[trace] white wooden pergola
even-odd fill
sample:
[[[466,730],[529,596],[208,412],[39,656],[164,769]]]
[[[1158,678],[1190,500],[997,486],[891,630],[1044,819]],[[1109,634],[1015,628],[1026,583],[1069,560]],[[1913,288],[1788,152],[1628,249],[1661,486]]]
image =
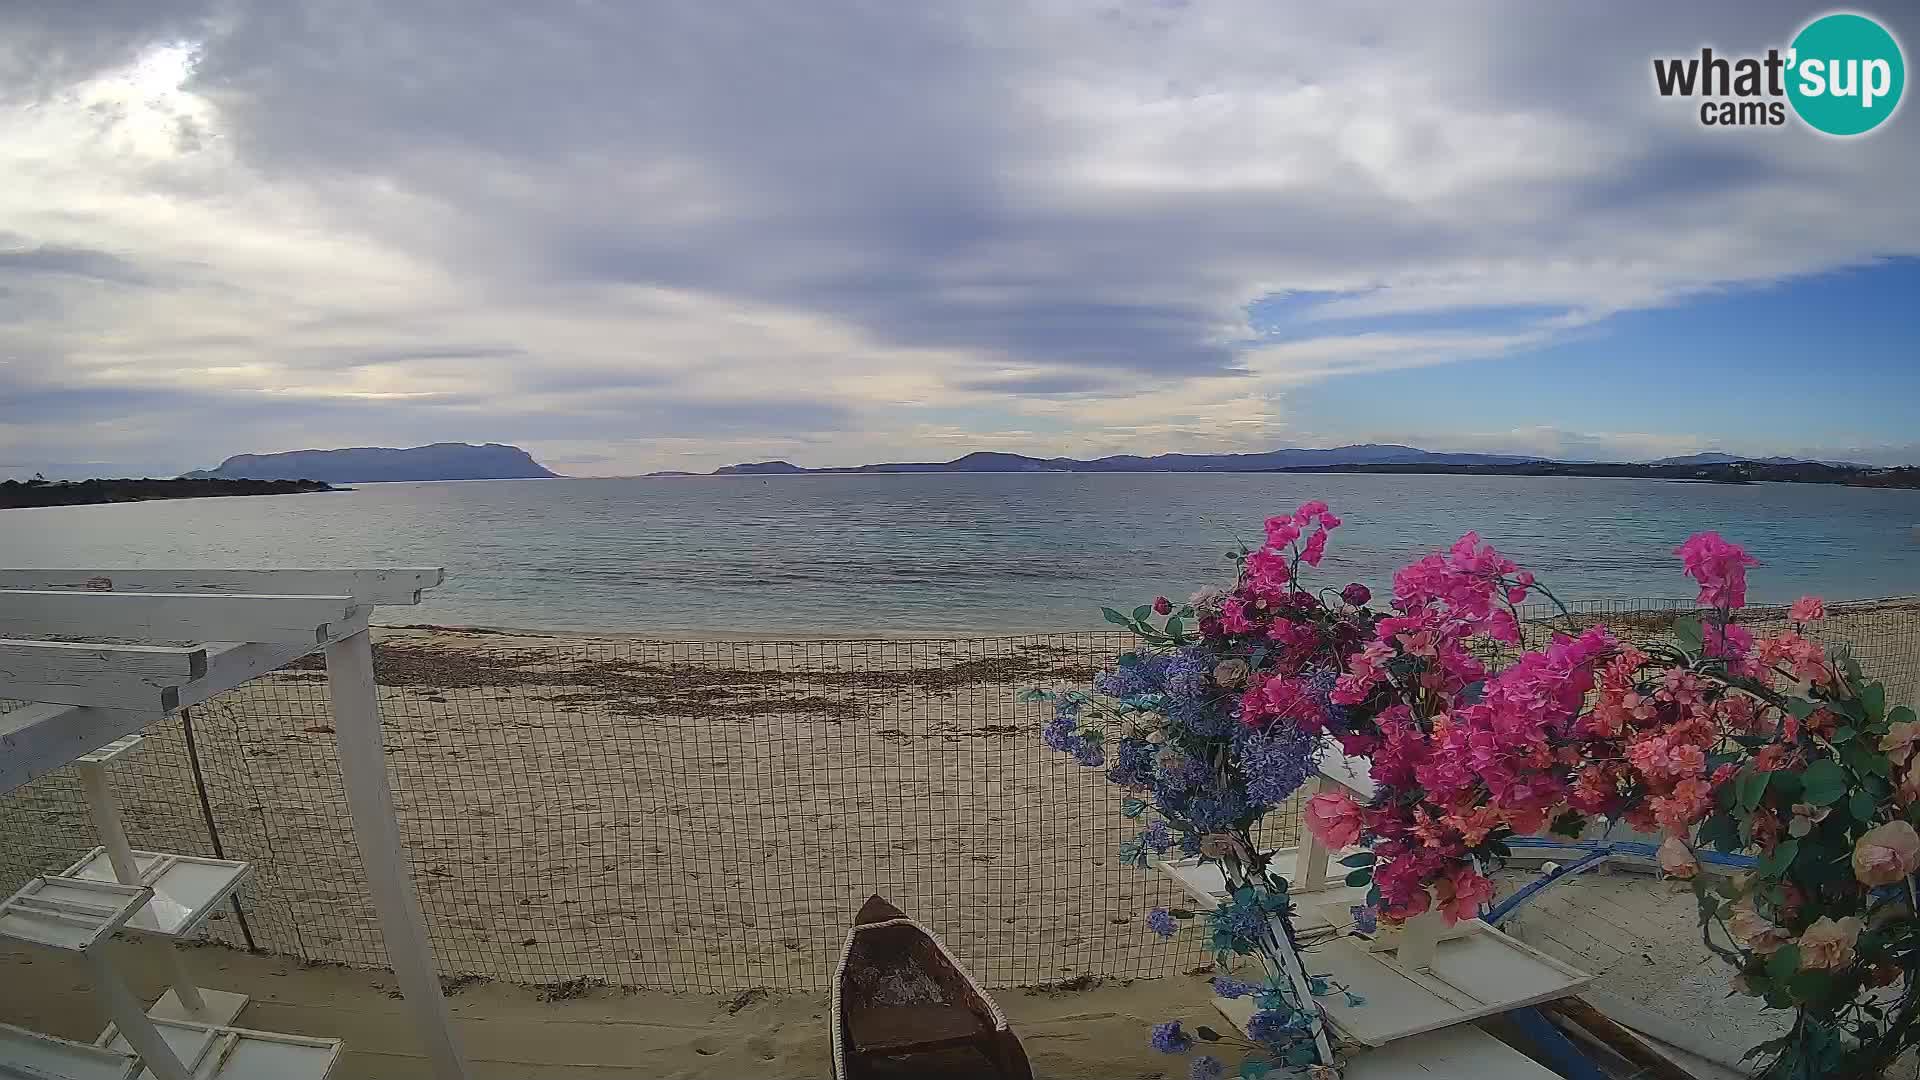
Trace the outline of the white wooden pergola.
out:
[[[112,1027],[101,1046],[136,1054],[159,1080],[200,1075],[187,1056],[234,1055],[238,1039],[255,1055],[313,1050],[317,1042],[231,1028],[236,996],[201,990],[177,967],[174,988],[151,1010],[143,1013],[105,959],[104,943],[118,930],[175,937],[194,931],[205,912],[244,881],[246,864],[132,850],[103,776],[112,759],[132,748],[142,730],[177,709],[194,705],[315,651],[323,651],[345,792],[388,955],[436,1080],[465,1080],[467,1065],[451,1024],[395,814],[387,773],[367,622],[374,606],[418,603],[422,591],[442,583],[442,569],[0,569],[0,698],[27,702],[0,716],[0,794],[78,761],[101,848],[79,863],[31,882],[0,908],[0,935],[79,953],[88,960]],[[11,1051],[28,1060],[49,1050],[39,1036],[0,1029],[0,1067]]]

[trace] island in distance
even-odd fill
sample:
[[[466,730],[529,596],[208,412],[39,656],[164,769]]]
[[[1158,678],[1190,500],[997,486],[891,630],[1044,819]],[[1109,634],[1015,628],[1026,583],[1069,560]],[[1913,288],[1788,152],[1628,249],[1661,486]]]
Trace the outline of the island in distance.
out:
[[[1920,468],[1883,468],[1851,462],[1824,462],[1782,457],[1744,458],[1715,451],[1645,462],[1560,461],[1528,456],[1468,453],[1437,453],[1399,444],[1358,444],[1325,449],[1287,448],[1260,453],[1210,454],[1115,455],[1088,460],[1061,457],[1043,458],[1000,452],[974,452],[947,462],[895,462],[846,467],[806,468],[781,460],[735,464],[714,470],[714,475],[778,476],[794,474],[1120,472],[1332,472],[1635,478],[1733,483],[1778,482],[1835,484],[1863,487],[1920,488]]]
[[[368,447],[234,455],[212,469],[185,473],[183,479],[319,480],[330,484],[405,481],[553,478],[559,475],[538,464],[523,448],[502,444],[437,443],[404,449]]]

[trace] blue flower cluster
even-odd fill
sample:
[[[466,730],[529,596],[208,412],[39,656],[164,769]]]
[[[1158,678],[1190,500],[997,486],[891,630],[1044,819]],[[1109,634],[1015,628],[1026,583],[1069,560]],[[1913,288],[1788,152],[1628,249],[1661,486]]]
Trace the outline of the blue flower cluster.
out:
[[[1172,838],[1166,822],[1155,820],[1141,834],[1142,845],[1156,854],[1165,854],[1172,845]]]
[[[1248,1037],[1254,1041],[1275,1049],[1285,1049],[1302,1037],[1311,1035],[1311,1016],[1303,1009],[1259,1010],[1249,1018],[1245,1029]]]
[[[1192,1047],[1194,1043],[1192,1036],[1182,1030],[1181,1021],[1175,1020],[1155,1025],[1152,1029],[1150,1039],[1153,1048],[1163,1053],[1172,1054],[1184,1053]]]
[[[1054,717],[1043,728],[1043,740],[1053,749],[1070,754],[1080,764],[1086,766],[1098,766],[1104,763],[1104,754],[1098,742],[1088,738],[1079,731],[1079,701],[1063,697],[1056,701]]]
[[[1275,723],[1262,732],[1243,727],[1234,736],[1234,754],[1236,767],[1246,779],[1248,802],[1264,809],[1282,805],[1317,771],[1320,753],[1320,740],[1290,723]]]
[[[1264,988],[1260,985],[1217,975],[1212,981],[1213,992],[1218,996],[1233,999],[1237,999],[1264,992]]]
[[[1189,1073],[1189,1080],[1219,1080],[1224,1074],[1224,1063],[1211,1055],[1201,1055],[1192,1061]]]
[[[1147,920],[1148,927],[1156,934],[1163,939],[1172,937],[1179,929],[1177,919],[1166,909],[1155,909],[1149,913]]]
[[[1151,785],[1158,750],[1158,746],[1143,739],[1127,738],[1119,741],[1115,749],[1114,761],[1107,774],[1107,779],[1115,785],[1131,788],[1143,788]]]

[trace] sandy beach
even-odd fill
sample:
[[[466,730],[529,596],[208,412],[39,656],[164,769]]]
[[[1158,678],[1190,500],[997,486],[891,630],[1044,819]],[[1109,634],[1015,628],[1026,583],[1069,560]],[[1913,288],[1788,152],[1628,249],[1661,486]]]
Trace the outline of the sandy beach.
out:
[[[517,983],[546,998],[635,1000],[642,1011],[693,1010],[713,1025],[742,994],[768,1002],[768,1023],[792,1023],[799,1042],[762,1062],[771,1077],[817,1055],[818,1004],[850,914],[869,893],[881,892],[934,928],[981,978],[1017,1003],[1087,999],[1056,1076],[1153,1075],[1152,1062],[1131,1045],[1104,1057],[1105,1024],[1130,1041],[1150,1015],[1208,1015],[1198,984],[1208,960],[1191,941],[1161,942],[1144,928],[1145,911],[1180,900],[1157,874],[1120,864],[1114,852],[1135,831],[1097,770],[1080,770],[1039,743],[1039,707],[1019,701],[1025,687],[1083,685],[1127,640],[1111,633],[935,641],[673,642],[476,629],[387,628],[376,632],[377,666],[398,815],[443,969],[452,980]],[[246,931],[262,949],[313,962],[376,969],[385,962],[342,794],[322,674],[310,660],[191,711],[194,742],[223,853],[255,863],[256,881],[245,892]],[[1664,995],[1700,996],[1703,964],[1687,896],[1673,896],[1659,920],[1618,920],[1645,942],[1557,941],[1551,918],[1517,931],[1597,974],[1618,996],[1660,1007]],[[180,720],[159,725],[113,780],[136,846],[212,854]],[[0,871],[12,878],[66,864],[95,843],[74,778],[63,772],[0,800]],[[1913,698],[1920,606],[1910,601],[1836,609],[1827,635],[1854,641],[1867,668],[1892,678],[1893,698]],[[1671,615],[1611,615],[1622,636],[1658,635]],[[216,941],[241,944],[240,920],[229,910],[212,921]],[[1298,818],[1277,815],[1269,840],[1289,842]],[[702,1056],[689,1039],[684,1075],[698,1075]]]

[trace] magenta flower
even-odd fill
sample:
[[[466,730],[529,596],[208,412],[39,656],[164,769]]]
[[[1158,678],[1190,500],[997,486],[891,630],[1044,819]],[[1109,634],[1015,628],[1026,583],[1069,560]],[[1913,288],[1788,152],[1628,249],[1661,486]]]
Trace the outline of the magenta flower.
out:
[[[1712,608],[1730,609],[1744,606],[1746,599],[1746,570],[1760,563],[1738,546],[1727,541],[1715,532],[1701,532],[1692,536],[1674,551],[1682,558],[1687,575],[1700,583],[1698,602]]]
[[[1809,622],[1822,620],[1825,615],[1824,601],[1820,597],[1808,595],[1797,599],[1792,605],[1789,612],[1790,619],[1795,622]]]

